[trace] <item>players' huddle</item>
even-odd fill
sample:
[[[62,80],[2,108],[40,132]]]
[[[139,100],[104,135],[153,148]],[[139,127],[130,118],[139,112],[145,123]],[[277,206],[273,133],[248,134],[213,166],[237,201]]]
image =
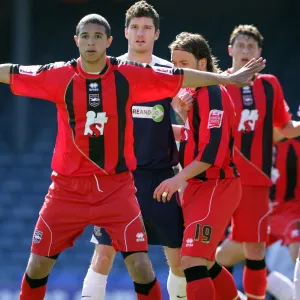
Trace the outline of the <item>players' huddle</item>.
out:
[[[205,38],[200,34],[181,32],[169,46],[171,63],[153,55],[153,46],[159,35],[159,15],[153,7],[144,1],[138,1],[127,10],[125,21],[125,36],[128,40],[128,52],[117,58],[106,56],[106,49],[112,44],[111,27],[102,16],[95,14],[85,16],[77,25],[75,39],[81,57],[65,63],[55,63],[43,66],[0,65],[0,81],[9,84],[13,93],[55,102],[58,110],[58,135],[52,163],[52,183],[47,194],[34,232],[30,258],[22,282],[20,300],[41,300],[45,298],[48,276],[60,253],[71,246],[87,224],[95,225],[92,242],[96,244],[94,254],[83,284],[82,298],[104,300],[107,280],[116,252],[120,251],[133,281],[137,299],[162,300],[161,290],[148,256],[148,244],[163,246],[170,269],[167,286],[170,299],[209,300],[232,300],[240,297],[232,276],[227,268],[245,259],[243,282],[247,299],[265,299],[267,284],[267,270],[265,262],[265,246],[281,239],[289,247],[293,258],[296,262],[294,285],[275,291],[281,278],[268,275],[270,291],[280,299],[288,299],[295,292],[296,299],[300,299],[299,232],[300,209],[297,176],[292,176],[298,169],[300,147],[297,139],[289,139],[300,135],[300,124],[292,120],[278,79],[272,75],[259,73],[266,65],[261,56],[263,37],[254,25],[238,25],[230,36],[228,51],[232,59],[232,66],[222,73]],[[171,125],[172,110],[179,115],[185,125]],[[276,174],[272,189],[273,211],[270,206],[271,173]],[[273,149],[273,132],[280,136]],[[231,219],[230,235],[224,236]],[[175,175],[173,168],[179,165],[181,170]],[[176,142],[180,144],[178,152]]]

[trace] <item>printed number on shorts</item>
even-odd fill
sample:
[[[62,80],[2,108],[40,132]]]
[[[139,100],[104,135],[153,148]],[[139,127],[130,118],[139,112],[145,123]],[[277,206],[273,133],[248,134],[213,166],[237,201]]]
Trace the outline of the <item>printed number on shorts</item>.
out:
[[[201,229],[201,225],[198,223],[197,225],[196,223],[195,234],[194,240],[196,241],[199,241],[201,235],[202,243],[206,243],[206,244],[210,242],[212,233],[212,227],[208,225],[203,225]]]

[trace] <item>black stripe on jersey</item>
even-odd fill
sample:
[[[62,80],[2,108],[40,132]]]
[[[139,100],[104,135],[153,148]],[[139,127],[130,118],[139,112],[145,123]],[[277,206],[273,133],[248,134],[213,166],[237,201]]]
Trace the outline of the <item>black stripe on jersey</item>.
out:
[[[266,100],[266,113],[263,126],[262,147],[263,151],[262,156],[262,171],[269,177],[271,172],[272,160],[273,135],[273,115],[274,91],[273,86],[266,80],[262,79],[262,83],[264,88]]]
[[[254,136],[254,131],[251,130],[243,133],[242,132],[241,139],[241,151],[246,158],[251,161],[251,149]],[[251,90],[250,89],[252,100],[253,98],[251,105],[245,105],[249,103],[243,99],[243,88],[240,89],[242,103],[243,105],[243,111],[245,110],[249,110],[251,113],[251,111],[256,109],[255,102],[252,87]]]
[[[103,104],[102,89],[102,85],[101,80],[86,80],[86,90],[87,112],[94,112],[97,119],[97,114],[103,112]],[[96,164],[101,168],[104,169],[105,156],[104,143],[104,134],[101,135],[99,131],[98,129],[95,129],[95,132],[99,133],[89,137],[89,158]],[[90,86],[92,83],[97,84],[98,91],[89,91]],[[99,98],[99,103],[97,106],[95,102]],[[96,126],[97,122],[93,125]]]
[[[237,177],[241,176],[240,175],[237,170],[237,168],[233,161],[234,144],[234,138],[232,132],[232,130],[231,130],[229,143],[230,157],[230,162],[229,166],[233,168],[234,175]]]
[[[217,156],[217,155],[221,141],[222,133],[222,128],[216,128],[215,130],[213,129],[210,130],[210,137],[209,144],[214,143],[209,147],[205,147],[204,152],[203,150],[202,157],[206,160],[204,161],[209,161],[214,162]],[[207,87],[209,100],[209,111],[213,110],[211,109],[223,111],[222,98],[221,90],[219,86],[217,85],[215,86],[211,86]]]
[[[294,198],[295,198],[295,190],[297,183],[298,178],[296,177],[298,176],[297,171],[298,161],[297,154],[293,146],[294,145],[289,145],[287,152],[286,161],[286,177],[287,175],[286,182],[286,189],[284,199],[286,201],[290,200]]]
[[[115,86],[117,87],[116,92],[116,97],[118,116],[118,134],[119,132],[118,141],[118,164],[116,168],[117,173],[128,170],[126,164],[124,153],[125,134],[126,124],[126,108],[129,97],[129,84],[127,80],[119,71],[114,72],[115,78]]]
[[[185,162],[184,161],[184,153],[185,155],[187,141],[182,141],[184,142],[180,142],[179,149],[179,161],[182,167],[184,167],[185,163],[184,165]]]
[[[219,178],[221,179],[225,179],[226,175],[224,170],[222,167],[219,172]]]
[[[76,124],[74,108],[73,99],[73,80],[71,80],[66,90],[65,97],[65,102],[66,104],[69,117],[69,124],[72,130],[73,134],[73,135],[74,140],[76,136],[76,132],[75,130]]]

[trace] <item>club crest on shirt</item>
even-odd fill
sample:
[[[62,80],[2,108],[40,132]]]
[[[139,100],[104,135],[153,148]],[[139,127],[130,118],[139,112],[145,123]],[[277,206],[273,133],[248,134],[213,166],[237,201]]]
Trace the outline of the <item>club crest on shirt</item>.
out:
[[[208,129],[215,128],[220,128],[222,124],[222,122],[224,111],[218,110],[212,110],[209,112],[208,125]]]
[[[93,107],[96,107],[100,105],[100,95],[98,94],[89,94],[89,105]]]
[[[254,101],[253,100],[251,89],[251,88],[247,86],[242,88],[242,94],[243,104],[246,106],[250,106],[252,105]]]

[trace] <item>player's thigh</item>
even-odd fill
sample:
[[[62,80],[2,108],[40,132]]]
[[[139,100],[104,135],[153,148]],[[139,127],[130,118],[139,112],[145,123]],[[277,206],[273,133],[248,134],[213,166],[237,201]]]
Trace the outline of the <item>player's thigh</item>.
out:
[[[183,195],[182,206],[184,218],[185,228],[181,254],[184,256],[193,256],[202,257],[211,261],[219,242],[223,236],[231,216],[235,210],[239,203],[241,195],[241,188],[240,179],[239,179],[210,180],[203,182],[193,182],[188,184]]]
[[[244,260],[245,257],[242,243],[236,242],[230,239],[225,239],[222,243],[217,249],[216,254],[216,261],[225,266],[232,266],[241,261]]]
[[[53,183],[50,187],[44,203],[40,211],[40,215],[36,224],[33,236],[31,251],[36,254],[43,256],[52,256],[57,254],[69,247],[72,247],[76,239],[82,232],[85,227],[88,223],[87,217],[89,212],[89,207],[84,202],[84,195],[79,193],[71,187],[65,188],[64,184]]]
[[[153,197],[154,190],[162,181],[171,177],[175,174],[171,168],[166,170],[159,171],[136,171],[134,174],[135,182],[137,189],[137,197],[141,210],[145,225],[146,230],[148,237],[148,243],[151,245],[160,245],[172,248],[180,248],[181,246],[183,234],[183,216],[178,193],[174,193],[170,201],[165,203],[156,201]]]
[[[144,251],[148,249],[147,238],[141,213],[140,208],[135,195],[136,189],[133,180],[133,175],[129,172],[124,172],[111,177],[109,182],[106,182],[107,187],[113,186],[113,193],[98,207],[93,212],[92,223],[97,226],[106,229],[112,240],[112,245],[116,251],[122,251],[126,252],[137,251]]]
[[[242,186],[242,195],[240,203],[238,207],[234,213],[232,219],[232,231],[230,237],[234,240],[238,242],[263,242],[267,241],[268,237],[268,223],[270,210],[269,201],[269,187],[246,186]]]

